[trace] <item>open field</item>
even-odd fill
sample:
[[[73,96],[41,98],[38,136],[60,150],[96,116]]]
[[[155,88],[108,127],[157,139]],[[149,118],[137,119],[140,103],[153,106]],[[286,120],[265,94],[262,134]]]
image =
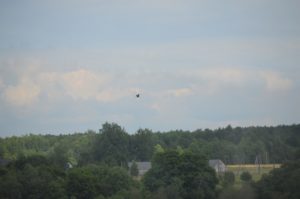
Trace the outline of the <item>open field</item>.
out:
[[[227,165],[227,171],[232,171],[235,175],[235,187],[239,188],[242,184],[242,182],[240,179],[240,174],[243,172],[247,171],[252,175],[252,179],[255,181],[257,181],[261,179],[262,175],[268,173],[272,170],[281,166],[280,164],[261,164],[260,166],[253,164],[242,164],[238,165]]]

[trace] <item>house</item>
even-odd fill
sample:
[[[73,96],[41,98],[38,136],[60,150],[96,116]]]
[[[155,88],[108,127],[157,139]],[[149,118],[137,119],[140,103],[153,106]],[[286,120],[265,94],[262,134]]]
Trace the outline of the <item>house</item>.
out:
[[[151,167],[151,162],[136,162],[138,168],[139,174],[139,176],[143,176]],[[132,162],[129,162],[128,165],[129,168],[131,168],[132,164]]]
[[[213,168],[216,172],[217,173],[224,173],[226,171],[226,167],[225,165],[221,160],[217,159],[212,159],[214,160],[209,160],[209,166]]]
[[[70,169],[73,168],[73,164],[69,162],[67,162],[65,166],[66,169]]]

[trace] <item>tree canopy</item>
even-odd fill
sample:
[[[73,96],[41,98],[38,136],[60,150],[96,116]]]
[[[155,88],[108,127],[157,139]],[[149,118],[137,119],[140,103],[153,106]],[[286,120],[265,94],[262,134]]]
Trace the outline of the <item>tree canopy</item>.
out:
[[[226,164],[240,164],[244,163],[253,164],[258,157],[261,163],[281,163],[293,159],[292,154],[300,147],[300,125],[281,126],[273,127],[248,127],[242,128],[238,127],[234,128],[230,126],[214,130],[204,129],[206,130],[184,131],[180,130],[165,132],[154,132],[148,129],[140,129],[135,133],[130,134],[117,124],[113,123],[104,123],[98,133],[91,130],[84,133],[78,133],[67,135],[29,135],[18,137],[14,136],[0,139],[0,157],[10,160],[15,160],[18,156],[23,154],[25,156],[37,154],[56,157],[56,162],[63,164],[67,162],[81,165],[98,162],[105,162],[111,165],[125,166],[128,161],[149,161],[152,157],[155,151],[155,146],[159,145],[164,148],[171,148],[175,149],[178,147],[185,149],[189,148],[194,151],[200,151],[210,159],[220,159]]]
[[[300,155],[296,160],[290,161],[284,164],[283,164],[281,168],[275,169],[268,174],[264,175],[260,181],[256,184],[256,186],[258,193],[259,199],[278,199],[276,198],[285,199],[296,199],[300,198],[300,183]]]
[[[271,199],[300,198],[299,190],[300,174],[299,152],[294,155],[299,149],[300,143],[300,125],[269,127],[256,127],[234,128],[230,126],[213,130],[208,129],[191,131],[184,131],[180,130],[165,132],[154,132],[148,129],[139,129],[135,134],[129,134],[124,128],[114,123],[104,123],[98,133],[89,129],[86,133],[78,133],[67,135],[30,135],[0,138],[0,198],[78,198],[88,198],[115,199],[119,198],[132,199],[148,199],[167,198],[178,199],[203,198],[207,199],[222,198],[246,198]],[[262,178],[259,182],[242,183],[242,187],[238,191],[232,185],[234,181],[234,174],[226,172],[222,178],[219,174],[219,182],[213,169],[208,166],[208,159],[221,159],[225,164],[262,163],[284,163],[280,169],[276,169]],[[136,177],[137,171],[135,166],[128,168],[127,163],[133,161],[152,161],[152,168],[141,178],[132,178],[130,174]]]
[[[156,153],[153,158],[152,163],[152,168],[146,174],[144,178],[144,184],[147,189],[153,192],[157,191],[162,188],[163,188],[166,193],[168,198],[173,198],[173,194],[175,193],[182,198],[200,198],[215,198],[215,187],[218,181],[215,174],[214,170],[208,166],[207,160],[204,156],[188,151],[181,152],[177,150],[167,150],[165,151]]]

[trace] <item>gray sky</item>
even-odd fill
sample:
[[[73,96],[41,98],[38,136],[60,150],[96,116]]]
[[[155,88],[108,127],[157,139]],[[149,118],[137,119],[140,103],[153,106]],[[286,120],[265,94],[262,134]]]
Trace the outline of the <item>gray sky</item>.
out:
[[[139,127],[162,131],[174,129],[194,130],[200,128],[214,128],[226,126],[273,125],[300,123],[300,11],[300,0],[229,0],[225,1],[209,0],[76,0],[16,0],[10,1],[0,0],[0,136],[19,135],[29,133],[65,133],[82,132],[88,129],[98,130],[104,122],[115,122],[122,126],[130,133],[134,133]],[[141,98],[135,98],[135,93],[141,93]]]

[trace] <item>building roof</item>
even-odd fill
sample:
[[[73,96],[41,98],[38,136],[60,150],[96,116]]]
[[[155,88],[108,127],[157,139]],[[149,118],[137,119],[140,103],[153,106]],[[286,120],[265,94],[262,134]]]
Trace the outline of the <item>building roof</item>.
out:
[[[136,162],[137,166],[139,171],[144,170],[149,170],[151,167],[151,162]],[[129,162],[128,165],[130,168],[132,166],[132,162]]]
[[[223,165],[221,164],[226,165],[219,159],[211,159],[213,160],[209,160],[209,166],[214,167],[217,165]]]

